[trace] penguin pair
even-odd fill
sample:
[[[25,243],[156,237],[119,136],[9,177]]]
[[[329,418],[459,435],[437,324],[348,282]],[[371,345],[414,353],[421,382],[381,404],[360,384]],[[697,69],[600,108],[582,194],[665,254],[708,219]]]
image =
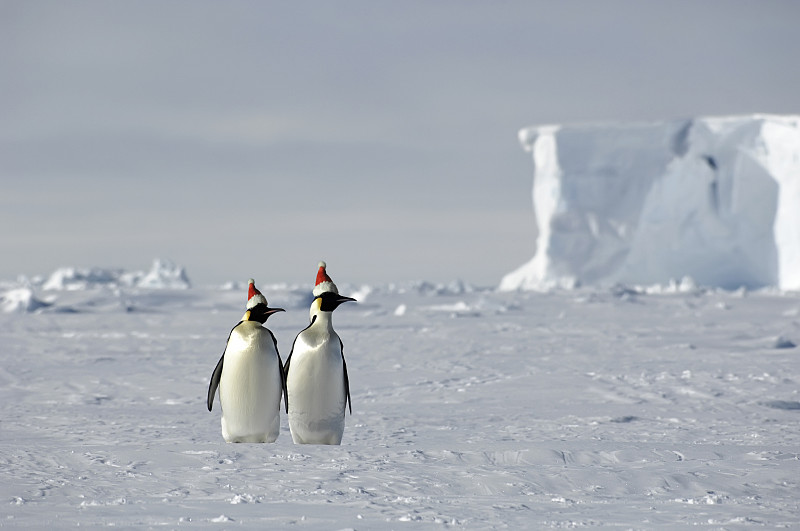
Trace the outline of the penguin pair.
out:
[[[247,306],[243,319],[231,330],[225,350],[212,375],[208,392],[207,405],[210,412],[218,388],[222,411],[221,426],[225,442],[275,442],[280,430],[280,402],[282,396],[293,440],[296,444],[340,444],[344,429],[345,407],[351,407],[348,376],[341,340],[332,327],[332,312],[342,303],[356,299],[338,295],[338,289],[327,274],[325,262],[320,262],[310,310],[310,324],[295,337],[291,352],[284,366],[277,347],[277,341],[271,331],[263,326],[269,316],[284,310],[280,308],[270,308],[265,297],[256,288],[253,279],[249,281]]]

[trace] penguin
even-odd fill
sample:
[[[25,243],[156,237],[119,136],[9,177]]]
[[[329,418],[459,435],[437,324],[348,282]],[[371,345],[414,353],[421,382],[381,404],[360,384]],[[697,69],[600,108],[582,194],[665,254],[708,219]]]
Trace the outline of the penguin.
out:
[[[339,295],[337,287],[327,274],[325,262],[320,262],[310,310],[310,324],[296,336],[291,351],[284,367],[289,404],[288,413],[290,431],[294,444],[316,444],[341,445],[345,424],[345,409],[347,405],[352,415],[349,382],[342,341],[332,326],[332,312],[341,304],[356,299]]]
[[[255,286],[254,279],[249,279],[248,300],[245,313],[241,320],[231,331],[224,351],[212,375],[208,389],[207,406],[211,412],[215,395],[218,387],[220,405],[222,410],[221,429],[224,440],[229,443],[256,443],[273,442],[278,438],[280,427],[280,402],[282,396],[288,413],[288,398],[285,378],[276,338],[270,330],[262,326],[271,315],[284,309],[268,307],[267,300]]]

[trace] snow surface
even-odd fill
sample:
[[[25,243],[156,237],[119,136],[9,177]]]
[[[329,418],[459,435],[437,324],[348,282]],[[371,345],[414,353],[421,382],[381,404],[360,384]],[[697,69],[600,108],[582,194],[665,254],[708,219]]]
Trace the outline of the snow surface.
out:
[[[530,262],[502,278],[502,290],[527,289],[538,290],[579,285],[660,284],[689,275],[701,284],[727,288],[775,286],[785,290],[800,290],[800,116],[753,115],[736,117],[715,117],[657,123],[535,127],[521,130],[519,136],[524,148],[532,153],[534,166],[533,199],[538,232],[535,256]]]
[[[12,528],[65,528],[73,526],[342,529],[552,528],[602,526],[638,529],[688,527],[735,529],[800,526],[800,349],[800,294],[706,290],[687,280],[656,293],[625,287],[544,292],[492,292],[456,282],[450,285],[339,286],[343,294],[359,294],[360,303],[338,308],[333,321],[345,344],[353,403],[342,446],[294,446],[283,413],[280,438],[273,444],[227,444],[221,439],[218,408],[210,414],[204,405],[208,381],[231,327],[241,317],[246,290],[105,288],[49,292],[48,305],[0,315],[3,362],[0,366],[0,497],[4,504],[0,526]],[[289,310],[269,320],[285,359],[295,334],[307,324],[308,287],[263,284],[261,289],[271,302]]]

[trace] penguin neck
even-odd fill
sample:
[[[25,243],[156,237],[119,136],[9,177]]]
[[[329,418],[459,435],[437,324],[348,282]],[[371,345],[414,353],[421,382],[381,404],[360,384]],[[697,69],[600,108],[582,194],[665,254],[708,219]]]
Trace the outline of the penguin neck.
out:
[[[246,311],[242,318],[240,322],[244,322],[253,324],[254,325],[262,326],[264,323],[252,318],[250,310],[249,310],[247,311]]]
[[[316,308],[312,310],[310,317],[311,317],[312,325],[316,327],[324,327],[329,330],[333,330],[332,323],[332,312],[322,311]]]

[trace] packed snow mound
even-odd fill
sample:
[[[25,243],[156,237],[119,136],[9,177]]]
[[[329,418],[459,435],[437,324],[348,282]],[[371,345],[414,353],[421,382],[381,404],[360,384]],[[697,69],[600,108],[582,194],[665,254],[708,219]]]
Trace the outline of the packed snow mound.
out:
[[[530,289],[535,290],[597,284],[657,284],[688,276],[703,285],[726,288],[774,286],[784,290],[800,290],[800,116],[754,115],[733,117],[711,117],[655,123],[533,127],[520,130],[519,137],[524,149],[532,153],[534,166],[533,201],[538,233],[534,258],[502,279],[500,290]]]
[[[27,313],[34,312],[42,308],[50,306],[50,304],[36,298],[32,289],[25,287],[12,289],[0,294],[0,310],[4,313]]]
[[[188,289],[191,285],[184,268],[176,265],[172,261],[161,259],[155,259],[149,272],[135,271],[126,271],[121,269],[85,268],[64,267],[58,269],[49,276],[40,287],[44,290],[75,291],[106,287],[113,288],[180,289]]]

